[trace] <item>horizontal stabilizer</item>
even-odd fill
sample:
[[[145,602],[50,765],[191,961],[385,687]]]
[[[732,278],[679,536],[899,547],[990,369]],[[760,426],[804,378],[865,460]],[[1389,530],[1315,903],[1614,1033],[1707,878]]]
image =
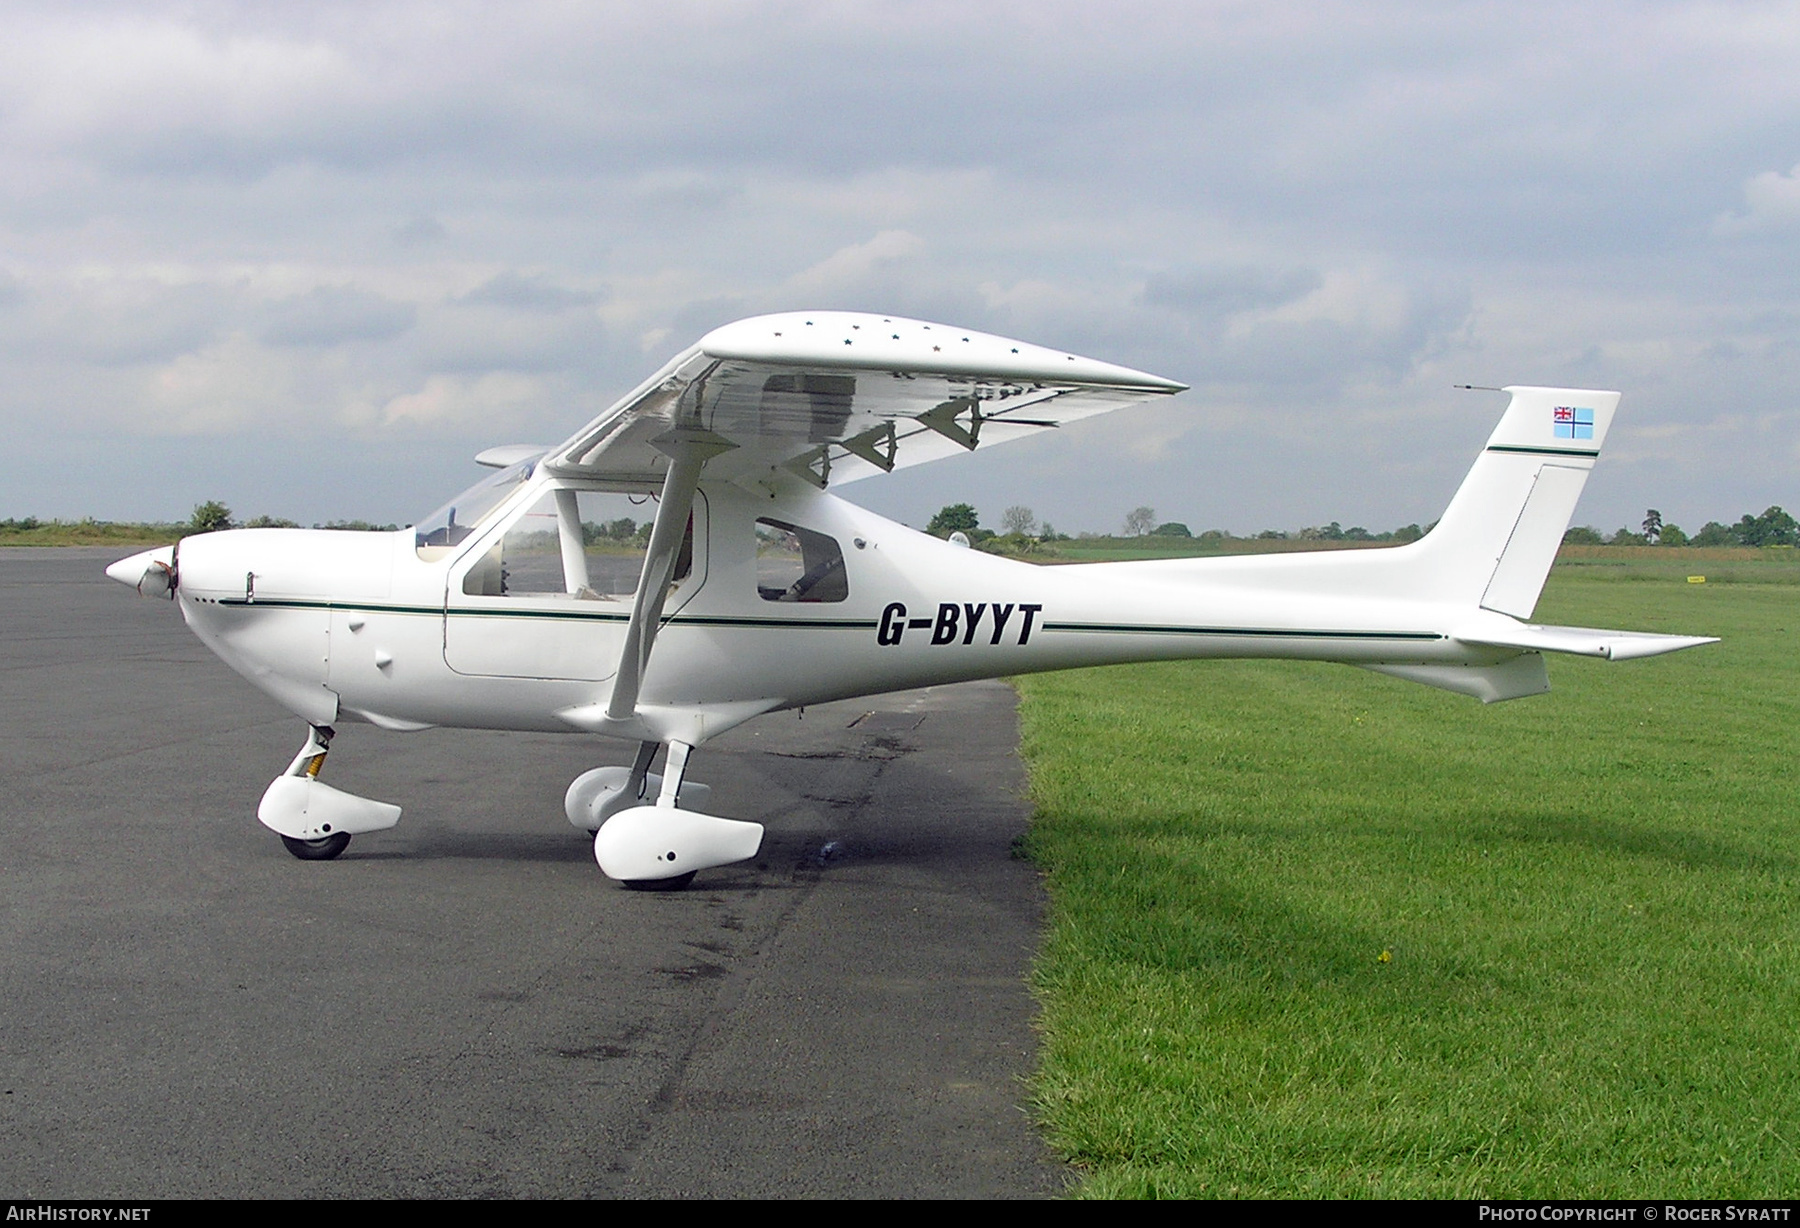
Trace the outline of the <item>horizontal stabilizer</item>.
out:
[[[1484,626],[1477,630],[1456,633],[1453,638],[1465,644],[1532,651],[1547,651],[1613,660],[1625,660],[1659,655],[1687,648],[1718,642],[1716,637],[1681,636],[1650,633],[1573,627],[1515,624],[1509,627]]]

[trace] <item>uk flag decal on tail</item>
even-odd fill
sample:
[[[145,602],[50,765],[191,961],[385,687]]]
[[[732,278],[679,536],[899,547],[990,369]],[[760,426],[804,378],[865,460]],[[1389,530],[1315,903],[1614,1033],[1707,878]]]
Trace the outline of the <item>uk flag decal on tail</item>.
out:
[[[1594,439],[1595,411],[1591,408],[1556,406],[1553,410],[1555,437],[1559,439],[1590,440]]]

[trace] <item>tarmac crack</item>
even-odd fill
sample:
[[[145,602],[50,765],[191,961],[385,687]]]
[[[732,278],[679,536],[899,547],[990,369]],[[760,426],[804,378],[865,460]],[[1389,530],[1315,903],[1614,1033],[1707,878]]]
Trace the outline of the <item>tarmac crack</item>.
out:
[[[784,933],[812,899],[825,877],[820,871],[830,857],[841,853],[841,841],[834,839],[801,860],[790,872],[790,879],[798,888],[757,937],[746,944],[746,954],[734,968],[700,964],[696,968],[720,968],[716,974],[695,975],[696,969],[665,968],[657,971],[686,980],[716,979],[720,984],[710,1008],[696,1015],[685,1046],[671,1064],[665,1078],[644,1107],[632,1141],[620,1149],[605,1170],[628,1181],[660,1124],[672,1113],[710,1102],[706,1094],[690,1087],[689,1074],[705,1053],[731,1031],[730,1023],[758,983],[760,974],[774,963]],[[851,821],[872,803],[880,780],[895,756],[867,756],[833,752],[764,752],[786,758],[820,759],[855,758],[873,765],[866,787],[860,791],[856,810],[845,818]],[[734,920],[740,930],[745,926],[742,917],[734,913],[726,917],[727,929]],[[761,891],[760,884],[745,890]]]

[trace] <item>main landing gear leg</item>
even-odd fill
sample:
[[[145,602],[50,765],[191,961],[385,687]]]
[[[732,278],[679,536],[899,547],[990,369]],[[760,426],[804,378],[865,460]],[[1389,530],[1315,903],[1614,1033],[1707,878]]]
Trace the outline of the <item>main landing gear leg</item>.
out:
[[[654,805],[664,786],[663,776],[649,771],[662,746],[658,741],[641,742],[631,767],[610,766],[593,769],[576,778],[565,793],[565,812],[571,824],[586,832],[591,840],[612,816],[627,809]],[[683,782],[683,799],[693,804],[703,804],[711,792],[706,785],[695,782]]]
[[[646,797],[649,780],[649,769],[660,747],[660,743],[645,741],[640,743],[633,762],[625,791],[627,796],[641,803]]]
[[[676,805],[689,757],[693,748],[689,744],[672,740],[668,745],[668,751],[662,776],[662,788],[656,806],[673,809]]]

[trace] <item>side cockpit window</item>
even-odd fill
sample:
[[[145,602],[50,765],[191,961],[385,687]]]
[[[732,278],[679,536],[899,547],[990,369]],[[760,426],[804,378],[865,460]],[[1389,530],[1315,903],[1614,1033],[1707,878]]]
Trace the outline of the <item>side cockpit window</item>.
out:
[[[629,601],[638,587],[657,505],[649,496],[554,488],[512,521],[498,541],[465,573],[461,589],[467,595],[548,598],[560,597],[604,601]],[[671,581],[677,589],[693,575],[694,521],[691,513]]]
[[[785,522],[760,518],[756,523],[756,566],[758,594],[766,601],[825,603],[846,601],[849,594],[844,555],[835,538]]]

